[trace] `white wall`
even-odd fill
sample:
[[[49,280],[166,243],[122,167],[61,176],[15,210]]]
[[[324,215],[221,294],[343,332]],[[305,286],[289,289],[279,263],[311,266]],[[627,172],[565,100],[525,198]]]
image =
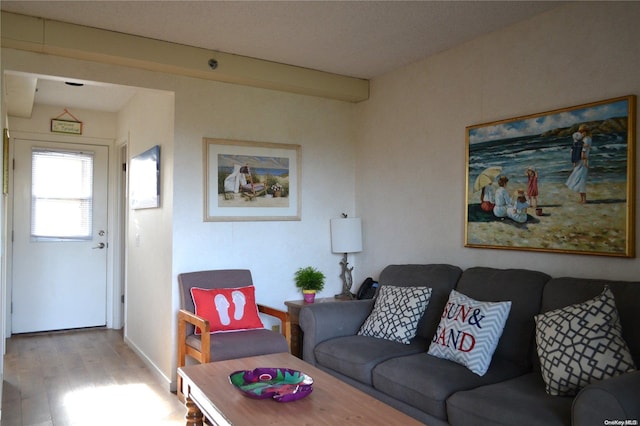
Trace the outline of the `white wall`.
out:
[[[356,182],[357,211],[363,218],[365,249],[357,258],[361,276],[376,275],[386,264],[445,262],[465,267],[476,266],[514,267],[542,270],[553,276],[574,276],[637,280],[640,275],[640,258],[630,259],[594,256],[464,248],[465,192],[465,126],[531,114],[631,94],[640,95],[640,25],[640,3],[631,2],[601,3],[588,2],[571,4],[472,41],[458,47],[373,80],[370,100],[358,105],[357,177]],[[636,207],[640,191],[640,157],[636,156]],[[640,243],[640,226],[636,225],[636,242]],[[640,224],[638,208],[634,222]]]
[[[320,296],[332,295],[341,291],[339,256],[331,254],[329,235],[329,220],[343,213],[353,214],[354,182],[353,158],[354,135],[353,104],[244,87],[184,79],[176,90],[176,125],[174,221],[174,271],[179,272],[211,268],[250,268],[256,285],[257,297],[261,302],[284,309],[284,300],[302,298],[293,283],[293,273],[301,266],[313,265],[327,274],[327,286]],[[203,222],[202,139],[206,137],[284,143],[301,145],[302,159],[302,221]]]
[[[83,122],[83,128],[82,135],[64,135],[50,132],[50,120],[58,116],[64,112],[64,108],[59,106],[39,105],[35,105],[30,118],[9,117],[9,123],[11,131],[11,137],[14,138],[16,133],[22,133],[26,132],[30,134],[33,139],[57,141],[62,139],[74,143],[94,143],[98,140],[106,145],[110,145],[114,141],[116,133],[116,114],[112,113],[96,111],[75,109],[69,109],[79,120]],[[68,115],[60,119],[69,119]]]
[[[160,145],[161,204],[159,208],[133,210],[128,207],[127,240],[125,306],[125,339],[145,361],[158,369],[161,375],[168,376],[172,366],[172,353],[165,348],[171,348],[175,340],[170,332],[174,321],[172,293],[172,234],[173,201],[174,97],[172,92],[140,90],[118,114],[118,141],[128,141],[127,152],[131,158],[156,145]],[[129,181],[135,178],[129,173]]]
[[[176,115],[174,221],[174,273],[219,268],[246,268],[252,271],[258,302],[285,310],[284,301],[302,298],[293,283],[293,273],[300,267],[311,265],[326,273],[327,284],[320,297],[333,296],[341,291],[339,256],[331,253],[329,234],[329,220],[345,212],[351,216],[354,211],[354,105],[342,102],[217,83],[207,83],[191,79],[181,79],[176,91]],[[298,144],[302,147],[302,221],[203,222],[203,176],[202,137]],[[174,298],[178,300],[177,287]]]

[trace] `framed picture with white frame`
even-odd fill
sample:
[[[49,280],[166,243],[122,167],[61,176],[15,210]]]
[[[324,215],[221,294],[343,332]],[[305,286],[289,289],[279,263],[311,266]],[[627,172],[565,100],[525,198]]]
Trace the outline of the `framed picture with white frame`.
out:
[[[295,221],[301,219],[301,145],[288,144],[203,138],[204,173],[204,221]]]

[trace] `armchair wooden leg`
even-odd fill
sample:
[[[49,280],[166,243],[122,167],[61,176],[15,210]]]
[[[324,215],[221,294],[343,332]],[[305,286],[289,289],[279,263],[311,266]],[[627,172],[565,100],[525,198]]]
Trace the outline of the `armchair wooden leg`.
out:
[[[178,373],[177,378],[177,396],[180,402],[185,403],[185,399],[184,394],[182,388],[182,382],[183,382],[182,378]]]

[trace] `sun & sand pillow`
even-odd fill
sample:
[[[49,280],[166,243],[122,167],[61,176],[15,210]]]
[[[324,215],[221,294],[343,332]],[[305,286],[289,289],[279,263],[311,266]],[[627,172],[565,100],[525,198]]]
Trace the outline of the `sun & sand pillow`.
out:
[[[459,292],[452,290],[443,312],[442,317],[428,351],[430,355],[456,362],[465,366],[471,371],[480,376],[484,375],[488,369],[494,352],[502,333],[511,308],[511,301],[497,302],[485,302],[475,300]]]

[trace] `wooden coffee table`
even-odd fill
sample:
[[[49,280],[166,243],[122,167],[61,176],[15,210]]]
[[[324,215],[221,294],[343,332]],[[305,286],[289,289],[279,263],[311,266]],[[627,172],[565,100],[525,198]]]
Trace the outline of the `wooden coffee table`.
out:
[[[279,353],[182,367],[178,369],[178,373],[183,379],[183,388],[187,409],[186,426],[203,426],[203,416],[216,425],[241,425],[272,424],[297,426],[302,425],[364,425],[385,424],[420,425],[418,421],[299,359],[287,353]],[[270,399],[259,400],[244,396],[229,382],[228,375],[239,370],[252,370],[259,367],[279,367],[299,370],[312,377],[314,381],[312,394],[303,399],[286,403],[280,403]]]

